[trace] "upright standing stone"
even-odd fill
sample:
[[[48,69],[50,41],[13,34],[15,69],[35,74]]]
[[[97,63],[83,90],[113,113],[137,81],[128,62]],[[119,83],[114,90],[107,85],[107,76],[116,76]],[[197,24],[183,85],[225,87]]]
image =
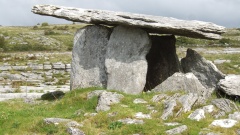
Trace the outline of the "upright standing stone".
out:
[[[110,31],[107,27],[99,26],[93,25],[95,26],[88,26],[77,31],[75,35],[74,41],[74,45],[72,55],[72,60],[71,81],[71,89],[89,87],[106,87],[107,82],[107,78],[104,64],[105,62],[106,47],[107,47]]]
[[[138,94],[143,91],[146,81],[147,69],[148,65],[147,63],[146,56],[150,49],[151,45],[151,41],[150,41],[148,33],[143,30],[136,28],[130,27],[118,26],[114,28],[112,33],[108,44],[105,64],[106,66],[108,78],[107,89],[112,89],[119,90],[126,93],[133,94]]]
[[[147,78],[146,82],[145,91],[147,90],[151,90],[171,76],[176,72],[180,72],[181,70],[180,62],[176,53],[176,49],[175,44],[176,40],[174,36],[174,35],[170,36],[151,36],[152,44],[152,46],[149,53],[147,55],[148,67]]]
[[[195,51],[191,49],[189,49],[188,48],[186,57],[181,60],[181,63],[183,70],[185,73],[192,72],[206,88],[215,88],[220,79],[222,79],[226,76],[222,73],[217,68],[212,62],[208,61]]]

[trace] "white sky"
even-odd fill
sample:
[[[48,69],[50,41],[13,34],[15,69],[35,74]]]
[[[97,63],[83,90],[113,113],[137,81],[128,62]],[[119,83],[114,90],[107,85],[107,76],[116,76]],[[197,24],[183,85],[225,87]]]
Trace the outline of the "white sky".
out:
[[[128,12],[145,14],[172,17],[180,19],[193,20],[197,20],[211,22],[227,27],[240,27],[240,0],[0,0],[0,25],[7,26],[32,26],[38,23],[47,22],[52,24],[67,23],[73,23],[65,20],[52,17],[47,17],[34,14],[31,11],[32,6],[39,4],[48,4],[64,6],[83,8],[98,9]]]

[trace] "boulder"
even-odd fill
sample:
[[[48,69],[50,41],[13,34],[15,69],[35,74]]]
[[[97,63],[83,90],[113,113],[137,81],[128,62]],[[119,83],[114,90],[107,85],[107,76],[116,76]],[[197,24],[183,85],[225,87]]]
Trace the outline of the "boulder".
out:
[[[211,92],[206,89],[199,81],[196,76],[192,73],[185,73],[187,74],[181,73],[174,73],[173,75],[169,77],[163,82],[159,85],[155,87],[152,91],[157,92],[177,91],[178,91],[182,90],[188,93],[195,93],[200,96],[208,96]]]
[[[72,54],[72,61],[71,80],[70,78],[71,84],[71,90],[78,88],[95,87],[106,87],[107,81],[107,77],[105,69],[105,60],[106,50],[110,33],[110,31],[107,27],[101,26],[87,26],[77,31],[74,38],[74,44]]]
[[[97,112],[103,111],[107,111],[110,110],[110,105],[115,104],[120,102],[120,101],[124,96],[120,94],[109,92],[102,92],[99,96],[98,103],[96,109]]]
[[[171,35],[172,36],[151,36],[152,46],[149,52],[146,57],[148,64],[148,69],[147,73],[146,84],[144,89],[145,91],[150,90],[154,88],[176,72],[180,72],[181,70],[180,62],[176,53],[176,49],[175,44],[176,40],[175,36]]]
[[[225,28],[212,23],[193,20],[194,21],[180,20],[174,18],[168,17],[155,16],[138,14],[120,12],[106,11],[102,10],[86,9],[75,8],[50,5],[37,5],[32,8],[32,12],[36,14],[51,16],[68,20],[76,22],[81,22],[94,24],[117,25],[121,25],[138,27],[146,29],[148,32],[162,34],[171,34],[192,37],[196,38],[215,39],[220,39],[221,37],[220,35],[225,32]]]
[[[148,66],[146,58],[147,53],[148,53],[151,46],[151,42],[148,33],[145,31],[137,28],[122,26],[118,26],[114,28],[114,29],[111,35],[107,46],[107,50],[105,64],[107,72],[107,79],[108,77],[107,85],[107,89],[112,89],[121,91],[130,94],[137,94],[141,93],[144,88],[146,81],[147,70]]]
[[[226,76],[223,80],[222,78],[219,83],[217,85],[217,90],[223,92],[223,93],[228,95],[229,96],[234,97],[235,100],[240,100],[240,75],[230,75]]]
[[[185,58],[181,59],[181,63],[184,73],[192,72],[206,88],[215,88],[220,79],[222,79],[226,76],[224,74],[220,72],[217,68],[212,62],[208,61],[195,51],[191,49],[187,49],[187,54]]]

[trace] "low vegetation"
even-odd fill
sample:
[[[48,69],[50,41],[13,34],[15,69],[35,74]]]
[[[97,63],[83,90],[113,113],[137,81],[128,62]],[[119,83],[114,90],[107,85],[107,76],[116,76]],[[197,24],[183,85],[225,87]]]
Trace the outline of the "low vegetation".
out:
[[[111,110],[106,112],[101,112],[94,116],[84,116],[84,114],[89,113],[95,113],[95,109],[97,104],[97,97],[87,100],[87,93],[91,91],[100,88],[89,88],[87,89],[81,89],[73,91],[68,92],[62,99],[54,101],[45,101],[37,100],[35,104],[28,104],[23,101],[18,99],[5,102],[0,102],[0,133],[5,134],[17,135],[20,134],[66,134],[66,129],[65,125],[51,125],[44,123],[43,119],[51,117],[64,118],[71,119],[83,124],[83,127],[79,128],[82,130],[88,135],[94,135],[104,133],[108,135],[115,134],[121,134],[125,135],[137,133],[147,135],[161,134],[165,134],[165,131],[173,128],[176,126],[165,126],[164,123],[174,121],[188,126],[188,130],[184,134],[188,135],[189,134],[193,135],[198,133],[204,128],[209,126],[213,119],[210,115],[206,115],[205,119],[199,121],[199,122],[191,120],[186,117],[192,112],[185,113],[176,117],[169,118],[167,121],[163,121],[160,117],[162,113],[164,107],[162,102],[155,103],[151,102],[151,98],[157,93],[143,93],[139,95],[129,95],[121,93],[125,96],[121,102],[122,103],[116,104],[111,106]],[[149,105],[155,108],[157,112],[152,114],[152,119],[144,119],[145,124],[134,125],[127,125],[122,123],[117,120],[127,118],[133,118],[134,114],[138,112],[149,113],[152,111],[147,109],[146,104],[134,104],[133,100],[137,98],[141,98],[147,101]],[[210,127],[210,130],[220,132],[226,135],[231,133],[233,135],[235,134],[234,130],[235,131],[239,125],[239,124],[232,128],[226,129]],[[109,116],[109,114],[116,114],[113,116]],[[126,107],[122,107],[125,105]]]

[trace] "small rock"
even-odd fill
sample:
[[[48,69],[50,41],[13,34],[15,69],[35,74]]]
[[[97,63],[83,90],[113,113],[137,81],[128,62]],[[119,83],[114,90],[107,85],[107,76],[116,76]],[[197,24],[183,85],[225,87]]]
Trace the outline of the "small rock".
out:
[[[187,93],[189,94],[182,95],[182,96],[178,98],[178,100],[182,105],[182,110],[183,112],[187,112],[191,110],[192,106],[195,104],[198,99],[198,95],[195,93]]]
[[[144,104],[149,103],[143,99],[137,98],[139,99],[135,99],[133,102],[133,103],[138,104]]]
[[[172,122],[170,123],[164,123],[164,125],[169,126],[177,126],[181,124],[177,122]]]
[[[230,60],[224,60],[216,59],[215,61],[214,59],[214,64],[218,64],[229,63],[232,61]]]
[[[164,109],[163,113],[161,117],[161,119],[166,120],[168,119],[168,117],[173,115],[173,112],[174,108],[177,104],[176,105],[176,100],[169,100],[171,101],[166,101],[164,104]]]
[[[67,127],[83,127],[83,125],[78,123],[79,122],[73,121],[71,121],[67,123],[66,126]]]
[[[152,100],[151,98],[152,102],[159,102],[165,98],[168,97],[166,94],[161,94],[153,96]]]
[[[64,92],[60,91],[56,91],[52,92],[49,92],[42,95],[41,98],[43,100],[54,100],[62,98],[65,94]]]
[[[106,90],[95,90],[93,91],[89,93],[88,92],[87,99],[90,99],[95,96],[98,96],[104,92],[106,92]]]
[[[235,120],[240,121],[240,112],[234,112],[233,114],[229,114],[229,119],[231,119]]]
[[[85,135],[85,133],[77,128],[69,127],[68,126],[67,131],[70,135]]]
[[[218,99],[215,99],[211,101],[213,105],[214,105],[221,110],[227,113],[232,112],[234,110],[238,110],[238,108],[235,103],[228,99],[222,98]]]
[[[144,114],[141,112],[139,112],[135,114],[135,118],[142,119],[151,119],[151,115],[149,114]]]
[[[123,123],[126,124],[143,124],[144,123],[143,120],[140,120],[127,118],[125,119],[118,120],[118,121]]]
[[[219,120],[215,120],[209,125],[212,126],[218,126],[224,128],[230,128],[234,126],[235,124],[236,126],[237,121],[236,120],[228,119],[221,119]]]
[[[219,83],[217,84],[217,88],[220,92],[221,91],[230,96],[236,96],[236,99],[237,97],[240,102],[240,90],[239,92],[240,86],[240,75],[229,75],[224,78],[226,79],[221,79]]]
[[[70,119],[56,118],[45,118],[44,121],[46,124],[51,124],[58,125],[60,123],[66,123],[72,121]]]
[[[109,92],[105,92],[107,91],[103,92],[99,95],[98,104],[96,108],[97,113],[98,112],[102,111],[106,111],[110,110],[110,105],[115,104],[120,102],[120,101],[124,96],[120,94]]]
[[[180,134],[188,129],[186,125],[182,125],[182,126],[177,127],[170,130],[167,130],[165,133],[169,135],[171,135]]]
[[[188,116],[189,119],[198,121],[204,118],[205,118],[204,110],[202,109],[198,109],[196,110]]]
[[[93,117],[91,116],[96,116],[98,114],[96,113],[85,113],[84,115],[85,117],[89,116]]]
[[[203,109],[205,113],[212,113],[214,110],[214,106],[212,105],[206,105],[208,106],[204,106]]]

